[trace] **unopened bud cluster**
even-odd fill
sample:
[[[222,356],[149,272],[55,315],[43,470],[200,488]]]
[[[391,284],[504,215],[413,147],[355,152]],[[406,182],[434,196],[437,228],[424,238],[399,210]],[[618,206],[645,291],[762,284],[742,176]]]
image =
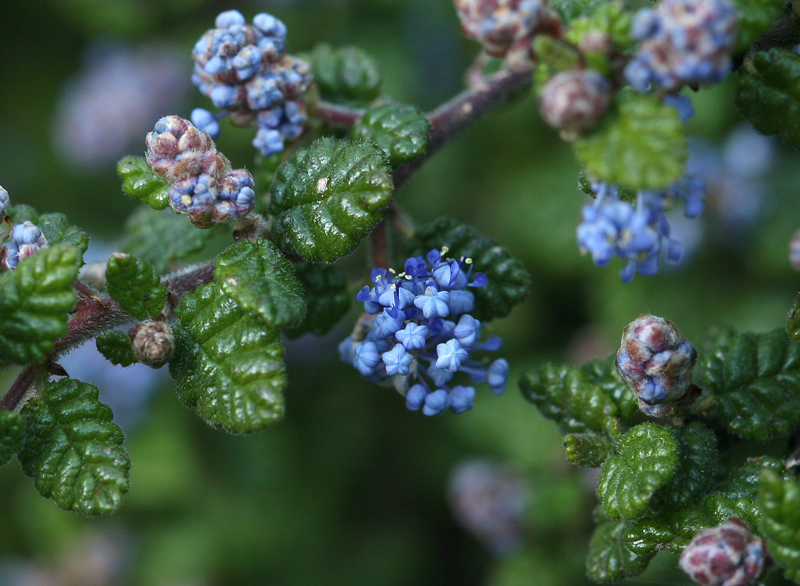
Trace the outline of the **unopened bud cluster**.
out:
[[[42,248],[47,246],[46,238],[39,227],[28,221],[15,225],[6,215],[6,211],[10,204],[10,199],[7,191],[0,186],[0,243],[4,243],[0,249],[0,270],[9,270],[14,269],[18,266],[19,262],[32,255]]]
[[[146,320],[136,325],[129,331],[129,335],[134,353],[140,362],[152,368],[159,368],[165,365],[171,359],[174,352],[174,336],[170,326],[167,322],[160,320]]]
[[[216,150],[213,141],[207,133],[199,130],[189,122],[177,116],[168,116],[159,120],[146,139],[148,149],[146,158],[156,174],[162,177],[170,186],[168,199],[173,211],[188,215],[194,224],[201,227],[209,227],[217,222],[239,218],[250,213],[255,205],[255,193],[252,175],[245,169],[231,170],[231,164],[224,155]]]
[[[234,123],[243,126],[258,125],[258,132],[253,144],[265,157],[283,151],[285,141],[294,140],[301,135],[306,118],[303,96],[313,81],[310,64],[285,53],[287,28],[281,21],[266,13],[257,14],[248,25],[243,15],[234,9],[218,14],[214,29],[208,30],[194,46],[193,53],[195,68],[192,80],[202,93],[210,98],[214,106],[229,112]],[[192,118],[194,123],[214,136],[219,132],[217,117],[204,110],[194,110]]]
[[[455,4],[464,34],[478,41],[489,55],[502,57],[514,49],[530,43],[534,30],[542,19],[546,17],[545,9],[541,0],[455,0]]]
[[[611,85],[605,77],[596,71],[585,69],[575,69],[557,74],[543,86],[540,97],[540,110],[546,122],[561,131],[562,137],[567,140],[574,140],[579,134],[592,128],[601,118],[611,102]]]
[[[641,316],[624,328],[620,348],[616,356],[616,366],[620,374],[638,397],[640,409],[646,414],[657,417],[671,414],[676,403],[686,396],[692,384],[692,372],[697,356],[695,349],[672,322],[663,318],[647,314]]]
[[[703,586],[754,586],[759,583],[764,571],[769,568],[771,561],[767,553],[764,541],[752,535],[748,527],[737,518],[732,518],[718,526],[698,533],[681,554],[679,562],[681,568],[697,583]]]

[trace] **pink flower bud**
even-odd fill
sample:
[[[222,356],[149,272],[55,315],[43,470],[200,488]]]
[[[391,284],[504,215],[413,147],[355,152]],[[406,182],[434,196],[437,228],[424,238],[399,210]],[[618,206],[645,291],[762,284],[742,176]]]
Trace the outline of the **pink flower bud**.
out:
[[[152,368],[160,368],[171,359],[174,352],[174,338],[170,325],[164,321],[146,320],[133,327],[129,333],[135,355],[140,362]]]
[[[561,130],[563,138],[573,140],[580,133],[593,127],[601,118],[611,102],[611,86],[604,76],[592,70],[576,69],[570,71],[559,73],[547,82],[542,89],[540,100],[540,110],[545,120],[552,126]]]

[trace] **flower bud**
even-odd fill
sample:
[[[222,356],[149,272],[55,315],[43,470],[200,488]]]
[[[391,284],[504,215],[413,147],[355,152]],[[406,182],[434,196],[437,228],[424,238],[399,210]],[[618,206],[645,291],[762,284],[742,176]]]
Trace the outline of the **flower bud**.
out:
[[[501,58],[515,45],[522,40],[531,36],[543,13],[542,4],[539,0],[455,0],[455,6],[465,34],[481,43],[488,54]]]
[[[704,586],[752,586],[758,583],[760,578],[771,563],[763,540],[752,535],[748,527],[737,518],[732,518],[718,526],[698,533],[682,553],[679,562],[681,568],[696,582]]]
[[[542,89],[540,100],[540,110],[546,122],[552,126],[562,131],[562,137],[567,140],[574,140],[578,134],[592,128],[601,118],[611,102],[611,86],[604,76],[593,70],[575,69],[557,74],[546,83]]]
[[[623,332],[620,348],[615,361],[618,372],[637,395],[640,409],[647,414],[656,417],[668,415],[672,412],[674,404],[686,396],[691,386],[692,378],[692,369],[696,361],[696,352],[692,344],[684,337],[673,323],[661,317],[645,314],[630,323]]]
[[[171,359],[174,352],[174,337],[170,326],[166,321],[146,320],[136,325],[129,331],[129,335],[135,355],[140,362],[152,368],[159,368],[166,364]]]

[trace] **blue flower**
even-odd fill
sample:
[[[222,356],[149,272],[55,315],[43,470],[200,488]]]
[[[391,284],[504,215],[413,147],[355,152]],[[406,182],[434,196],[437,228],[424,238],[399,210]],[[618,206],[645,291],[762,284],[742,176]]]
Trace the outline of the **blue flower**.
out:
[[[509,373],[509,364],[506,359],[501,358],[496,360],[489,366],[487,376],[487,381],[493,394],[498,395],[503,394],[506,389]]]
[[[449,393],[450,404],[449,407],[452,412],[458,414],[465,412],[473,408],[476,392],[473,387],[455,386]]]
[[[453,335],[463,348],[467,348],[473,345],[477,340],[480,334],[481,322],[468,314],[464,314],[460,319],[453,331]]]
[[[373,374],[381,359],[377,346],[374,342],[367,341],[355,347],[354,352],[353,365],[363,376],[367,377]]]
[[[196,108],[192,110],[190,118],[192,123],[200,130],[207,133],[213,139],[219,138],[220,134],[220,128],[218,120],[210,111],[200,108]]]
[[[444,343],[438,344],[436,348],[437,354],[436,367],[449,370],[453,372],[459,371],[462,361],[466,360],[469,354],[461,345],[458,340],[453,339]]]
[[[423,414],[427,416],[434,416],[442,414],[450,405],[450,401],[451,401],[449,393],[443,389],[439,389],[432,392],[425,397],[423,409]]]
[[[415,350],[420,350],[425,347],[428,334],[428,327],[424,325],[420,325],[410,321],[405,327],[405,328],[396,332],[396,337],[406,349],[410,351]]]
[[[426,388],[421,384],[415,384],[407,391],[405,396],[407,409],[414,411],[418,411],[423,405],[428,392]]]
[[[450,294],[448,291],[438,291],[435,286],[428,286],[423,295],[419,295],[414,300],[414,304],[417,308],[421,309],[426,319],[440,317],[447,317],[450,312],[448,303]]]
[[[386,367],[386,371],[387,375],[392,376],[398,374],[402,376],[408,375],[410,371],[410,366],[414,358],[405,348],[402,344],[398,343],[390,350],[382,354],[382,359]]]

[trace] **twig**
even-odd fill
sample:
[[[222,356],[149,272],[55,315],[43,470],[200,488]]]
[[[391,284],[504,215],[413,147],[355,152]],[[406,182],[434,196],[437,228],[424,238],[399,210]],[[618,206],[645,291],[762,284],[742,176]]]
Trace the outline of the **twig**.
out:
[[[45,366],[43,363],[36,363],[28,366],[21,372],[5,396],[0,399],[0,410],[11,410],[15,409],[35,380],[38,375]]]
[[[347,127],[352,127],[360,120],[365,111],[360,109],[355,109],[326,102],[322,101],[317,103],[315,111],[313,113],[316,117],[332,126]]]

